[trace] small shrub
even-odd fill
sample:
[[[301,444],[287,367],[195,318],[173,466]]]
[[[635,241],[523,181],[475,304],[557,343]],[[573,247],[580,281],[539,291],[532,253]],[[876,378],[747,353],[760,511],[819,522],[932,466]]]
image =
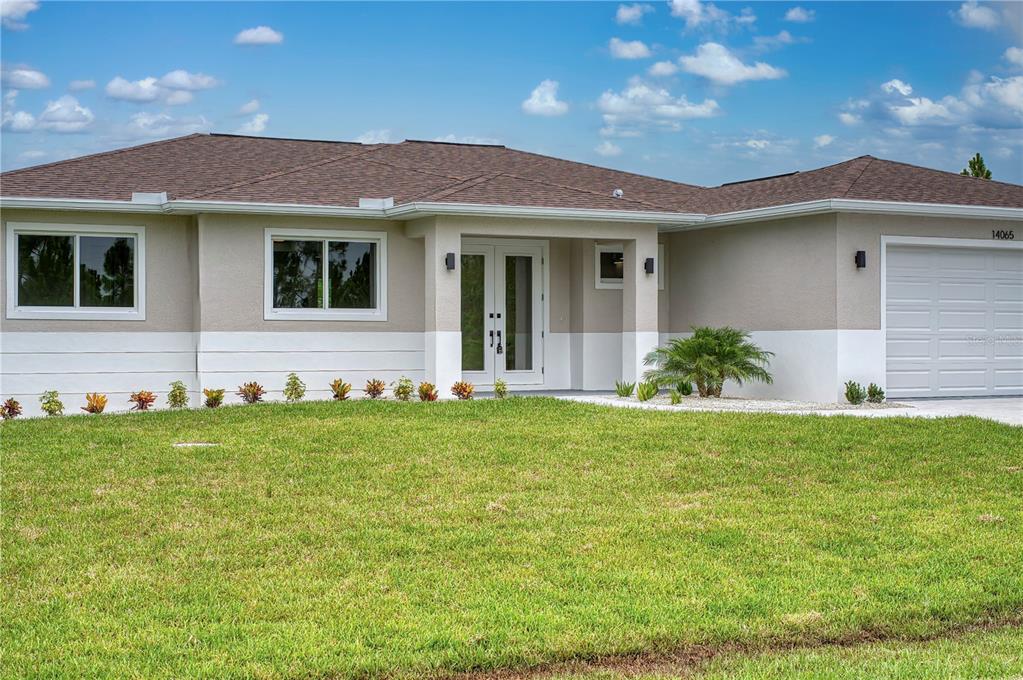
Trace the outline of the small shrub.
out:
[[[451,393],[460,400],[469,400],[473,398],[474,389],[474,385],[471,383],[463,381],[459,381],[454,384],[451,389]]]
[[[418,388],[418,394],[420,401],[431,402],[437,400],[439,395],[434,385],[428,382],[421,382]]]
[[[236,393],[247,404],[253,404],[262,401],[265,391],[263,387],[258,383],[254,381],[240,385]]]
[[[885,399],[885,391],[874,383],[870,383],[867,388],[867,393],[866,400],[871,403],[882,403]]]
[[[156,396],[153,392],[145,390],[141,390],[131,394],[128,401],[134,404],[131,410],[144,411],[148,411],[150,407],[156,400]]]
[[[666,346],[658,348],[646,355],[644,363],[654,367],[644,373],[644,380],[655,382],[659,386],[677,385],[682,382],[693,382],[700,397],[720,397],[724,384],[730,379],[740,386],[747,382],[773,383],[773,379],[767,369],[773,354],[760,348],[752,342],[750,333],[730,327],[713,328],[709,327],[695,327],[691,337],[671,339]]]
[[[393,391],[394,398],[400,401],[406,402],[410,400],[415,390],[415,386],[412,380],[405,376],[401,376],[394,384]]]
[[[104,411],[108,401],[106,395],[98,393],[89,393],[85,395],[86,397],[86,406],[81,409],[92,414],[100,414]]]
[[[168,404],[172,409],[188,407],[189,399],[185,384],[181,380],[170,382],[170,390],[167,397]]]
[[[682,396],[688,396],[692,395],[693,391],[693,386],[691,382],[687,381],[684,381],[679,383],[676,387],[676,391]]]
[[[337,401],[343,401],[349,399],[349,394],[352,388],[351,384],[343,381],[343,380],[339,378],[334,380],[330,383],[330,387],[333,399]]]
[[[3,420],[11,420],[22,414],[22,408],[19,402],[13,398],[8,398],[0,407],[0,417]]]
[[[849,403],[856,405],[862,404],[866,397],[866,393],[861,384],[851,380],[845,383],[845,397]]]
[[[637,384],[633,382],[629,382],[615,381],[615,391],[617,396],[625,398],[630,397],[633,393]]]
[[[288,402],[298,402],[303,398],[306,392],[306,386],[296,373],[292,372],[287,377],[286,384],[283,391],[285,397]]]
[[[63,414],[64,406],[59,397],[59,393],[55,390],[51,390],[43,393],[40,398],[41,410],[49,416],[59,416]]]
[[[225,393],[225,389],[215,389],[203,388],[204,404],[207,408],[215,408],[220,407],[223,403]]]
[[[658,394],[658,385],[654,382],[640,382],[637,387],[636,392],[637,400],[645,402],[652,398]]]
[[[677,389],[674,389],[669,392],[670,403],[673,405],[677,405],[680,404],[684,395]]]
[[[372,399],[376,399],[383,395],[386,388],[384,381],[377,379],[371,379],[366,382],[365,390],[366,394]]]
[[[507,384],[504,380],[500,379],[496,379],[494,383],[494,393],[495,397],[499,399],[505,399],[508,393],[508,388]]]

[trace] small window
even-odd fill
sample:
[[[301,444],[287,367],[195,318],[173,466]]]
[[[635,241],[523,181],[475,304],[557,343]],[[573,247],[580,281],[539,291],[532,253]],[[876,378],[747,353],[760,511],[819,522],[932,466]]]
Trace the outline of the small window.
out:
[[[596,260],[595,264],[596,274],[596,289],[619,289],[623,287],[624,275],[623,271],[624,259],[623,247],[619,244],[596,245]]]
[[[105,227],[90,225],[8,224],[8,318],[72,319],[87,318],[103,320],[144,319],[144,279],[142,273],[143,228],[137,227]]]
[[[384,299],[384,265],[382,253],[385,247],[386,234],[374,232],[300,232],[293,230],[267,230],[267,319],[385,320]]]

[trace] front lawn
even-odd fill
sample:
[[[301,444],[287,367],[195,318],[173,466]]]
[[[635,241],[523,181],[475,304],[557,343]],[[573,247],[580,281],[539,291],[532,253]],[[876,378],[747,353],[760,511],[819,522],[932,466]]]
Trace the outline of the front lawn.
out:
[[[922,635],[988,617],[1015,617],[1023,607],[1023,441],[1018,429],[977,419],[926,420],[661,412],[609,408],[534,398],[454,403],[317,403],[7,422],[2,427],[2,617],[4,675],[278,677],[395,675],[525,666],[608,653],[671,649],[680,645],[843,638],[868,630],[873,635]],[[214,441],[218,447],[176,448],[172,443]]]

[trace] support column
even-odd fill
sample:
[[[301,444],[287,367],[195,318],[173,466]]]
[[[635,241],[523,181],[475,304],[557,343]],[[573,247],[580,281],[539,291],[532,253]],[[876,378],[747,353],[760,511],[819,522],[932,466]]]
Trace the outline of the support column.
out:
[[[640,381],[646,368],[643,363],[644,356],[657,346],[659,338],[658,331],[658,301],[657,268],[663,265],[657,259],[657,235],[656,226],[639,226],[635,240],[625,241],[623,251],[624,258],[623,269],[622,380],[626,382]],[[645,271],[646,258],[654,258],[654,269],[650,274]]]
[[[421,225],[425,241],[425,364],[426,380],[435,384],[441,399],[451,398],[451,386],[461,379],[461,292],[460,288],[461,272],[460,252],[461,234],[456,227],[444,224],[435,217],[429,223]],[[447,269],[446,258],[448,253],[453,253],[455,268],[451,270]]]

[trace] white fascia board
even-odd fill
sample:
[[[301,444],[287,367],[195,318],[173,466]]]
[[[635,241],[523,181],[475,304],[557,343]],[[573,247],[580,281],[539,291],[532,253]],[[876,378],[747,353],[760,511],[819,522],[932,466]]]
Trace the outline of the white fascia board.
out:
[[[144,213],[158,213],[165,212],[163,204],[143,203],[135,203],[128,201],[63,198],[40,198],[0,197],[0,208],[12,209],[19,208],[60,210]]]
[[[561,219],[595,221],[630,222],[665,225],[675,225],[701,222],[705,217],[700,214],[668,212],[638,211],[519,206],[484,204],[422,202],[412,202],[387,210],[388,216],[393,217],[448,215],[457,215]]]

